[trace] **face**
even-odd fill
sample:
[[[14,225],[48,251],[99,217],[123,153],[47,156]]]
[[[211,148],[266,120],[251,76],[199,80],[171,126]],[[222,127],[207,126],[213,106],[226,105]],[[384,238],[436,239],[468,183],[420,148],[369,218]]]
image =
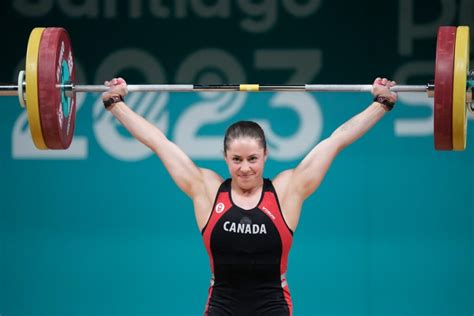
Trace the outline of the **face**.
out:
[[[235,182],[242,190],[249,190],[261,184],[264,167],[267,157],[267,153],[257,140],[253,138],[244,137],[232,140],[229,144],[226,152],[225,159],[234,184]]]

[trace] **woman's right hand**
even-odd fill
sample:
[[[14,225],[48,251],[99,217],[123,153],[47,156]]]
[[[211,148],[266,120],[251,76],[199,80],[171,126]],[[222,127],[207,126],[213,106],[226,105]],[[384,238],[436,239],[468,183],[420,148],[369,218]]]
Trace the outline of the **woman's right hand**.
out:
[[[379,77],[374,80],[372,88],[372,93],[374,97],[377,96],[382,96],[388,98],[392,103],[396,103],[398,97],[397,93],[390,90],[390,88],[394,87],[397,83],[394,81],[389,80],[386,78],[381,78]]]

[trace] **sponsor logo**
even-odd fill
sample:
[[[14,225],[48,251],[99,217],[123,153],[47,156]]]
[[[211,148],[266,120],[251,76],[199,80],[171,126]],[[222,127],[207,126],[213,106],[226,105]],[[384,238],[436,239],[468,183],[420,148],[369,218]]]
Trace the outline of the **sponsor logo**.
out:
[[[275,220],[276,219],[274,215],[265,207],[262,207],[262,210],[273,220]]]
[[[215,210],[217,214],[219,214],[223,212],[225,208],[225,207],[224,203],[220,202],[222,203],[218,203],[215,207]]]

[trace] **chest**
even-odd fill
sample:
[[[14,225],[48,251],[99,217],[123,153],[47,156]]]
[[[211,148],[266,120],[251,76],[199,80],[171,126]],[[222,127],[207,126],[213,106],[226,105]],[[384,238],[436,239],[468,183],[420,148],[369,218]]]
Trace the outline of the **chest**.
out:
[[[246,196],[240,195],[233,192],[232,195],[232,200],[235,205],[242,209],[246,210],[250,210],[258,206],[258,204],[261,198],[261,192],[255,192],[254,194]]]
[[[243,256],[247,255],[258,256],[271,256],[279,257],[281,254],[281,246],[282,244],[279,232],[272,220],[260,210],[256,208],[249,211],[242,210],[238,207],[233,206],[218,220],[212,232],[211,237],[210,244],[212,251],[215,255],[238,255]]]

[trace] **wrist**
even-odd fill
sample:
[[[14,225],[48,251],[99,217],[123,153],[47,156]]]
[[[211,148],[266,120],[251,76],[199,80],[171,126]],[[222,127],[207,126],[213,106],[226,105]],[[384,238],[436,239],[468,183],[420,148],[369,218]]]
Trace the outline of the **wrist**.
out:
[[[389,96],[379,95],[375,95],[375,98],[374,96],[373,101],[382,105],[387,112],[392,110],[395,104],[395,102],[393,102]]]
[[[124,100],[123,96],[119,95],[113,95],[107,99],[103,100],[103,103],[106,110],[110,110],[116,103],[123,102]]]

